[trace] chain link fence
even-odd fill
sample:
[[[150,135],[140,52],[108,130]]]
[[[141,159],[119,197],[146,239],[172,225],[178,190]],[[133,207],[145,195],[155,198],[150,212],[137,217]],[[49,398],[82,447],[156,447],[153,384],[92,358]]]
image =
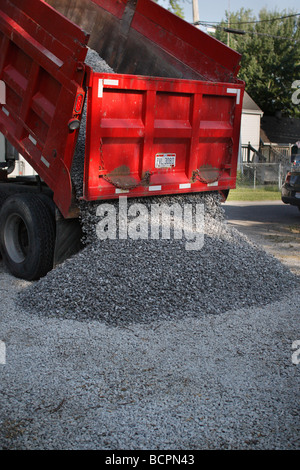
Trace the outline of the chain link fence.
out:
[[[264,187],[265,189],[270,188],[276,189],[280,191],[283,183],[284,183],[287,172],[291,170],[291,151],[290,146],[277,146],[276,148],[272,145],[267,147],[263,147],[258,150],[249,145],[243,145],[237,181],[237,185],[241,186],[250,187],[254,189]]]
[[[283,183],[284,183],[287,172],[291,170],[291,164],[287,162],[279,162],[277,163],[244,163],[241,165],[237,183],[239,186],[243,186],[252,187],[254,190],[258,187],[274,186],[280,191]]]

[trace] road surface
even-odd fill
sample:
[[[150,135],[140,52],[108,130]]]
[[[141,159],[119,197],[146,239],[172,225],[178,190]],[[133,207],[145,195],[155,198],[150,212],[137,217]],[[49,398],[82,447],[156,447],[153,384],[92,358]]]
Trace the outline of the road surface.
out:
[[[278,258],[281,262],[285,264],[296,274],[300,275],[300,211],[295,207],[283,204],[281,201],[227,201],[224,206],[226,217],[229,223],[246,235],[255,242],[263,246],[265,250]]]

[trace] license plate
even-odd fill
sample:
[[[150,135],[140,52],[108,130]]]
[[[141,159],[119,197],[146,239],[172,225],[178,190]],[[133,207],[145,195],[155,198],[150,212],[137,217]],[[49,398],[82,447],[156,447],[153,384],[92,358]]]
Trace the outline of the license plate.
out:
[[[165,154],[156,154],[155,159],[155,168],[167,168],[174,167],[176,163],[176,154],[167,153]]]
[[[300,192],[296,192],[298,193],[295,193],[295,197],[300,199]]]

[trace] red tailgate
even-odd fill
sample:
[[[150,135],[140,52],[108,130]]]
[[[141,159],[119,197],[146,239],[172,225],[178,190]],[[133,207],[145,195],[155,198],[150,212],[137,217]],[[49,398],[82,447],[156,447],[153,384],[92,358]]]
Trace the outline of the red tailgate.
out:
[[[87,126],[84,189],[84,198],[90,200],[114,198],[124,191],[129,196],[139,196],[185,192],[229,189],[235,187],[240,128],[244,84],[202,82],[191,80],[167,79],[127,75],[91,73],[88,91]]]

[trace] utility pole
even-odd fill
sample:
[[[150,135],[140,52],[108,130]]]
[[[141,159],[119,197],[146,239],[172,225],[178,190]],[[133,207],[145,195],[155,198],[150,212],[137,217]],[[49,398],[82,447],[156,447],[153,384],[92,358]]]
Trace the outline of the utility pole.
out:
[[[228,0],[228,29],[230,28],[230,0]],[[227,34],[227,46],[230,47],[230,34],[228,30]]]
[[[198,1],[200,0],[193,0],[193,22],[194,24],[199,21],[199,8]]]

